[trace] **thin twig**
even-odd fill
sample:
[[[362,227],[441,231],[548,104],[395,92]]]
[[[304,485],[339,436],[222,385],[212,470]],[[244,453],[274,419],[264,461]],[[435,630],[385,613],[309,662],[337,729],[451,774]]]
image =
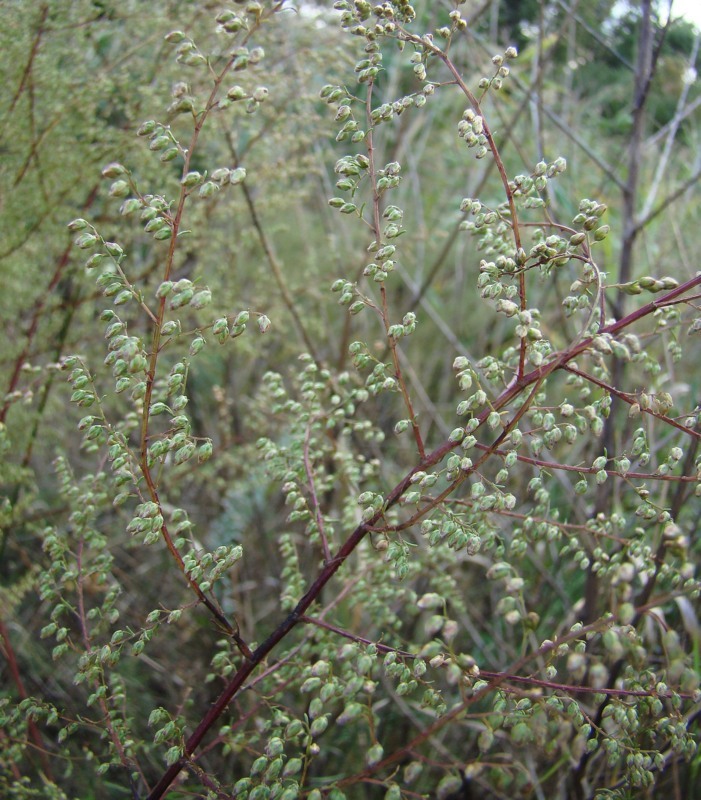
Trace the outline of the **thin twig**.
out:
[[[325,529],[325,525],[323,515],[317,495],[315,486],[314,471],[310,456],[310,442],[312,430],[312,421],[310,420],[307,425],[305,435],[303,456],[304,460],[305,472],[311,497],[317,528],[321,541],[323,557],[325,563],[329,561],[331,556]]]

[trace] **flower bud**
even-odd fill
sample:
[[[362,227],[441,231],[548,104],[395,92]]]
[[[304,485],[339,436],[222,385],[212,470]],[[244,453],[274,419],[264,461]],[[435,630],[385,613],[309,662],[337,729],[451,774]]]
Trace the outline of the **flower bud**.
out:
[[[249,55],[249,59],[250,63],[255,64],[259,63],[263,59],[265,55],[265,50],[261,47],[255,47],[250,51]],[[250,4],[251,5],[259,6],[258,2]]]
[[[141,201],[137,198],[128,198],[120,207],[120,214],[126,216],[131,214],[138,210],[141,206]]]
[[[113,183],[110,187],[109,191],[109,195],[113,197],[126,197],[130,191],[128,182],[123,180],[118,180]]]
[[[116,178],[128,172],[125,167],[119,163],[113,162],[105,167],[102,171],[102,176],[106,178]]]
[[[190,288],[180,292],[177,292],[171,296],[169,304],[171,309],[175,309],[180,308],[188,304],[193,297],[194,291]]]
[[[212,295],[210,289],[204,289],[194,294],[190,302],[190,306],[195,309],[199,309],[203,308],[211,303]]]
[[[156,122],[153,120],[148,120],[143,122],[137,130],[137,136],[148,136],[152,134],[156,129]]]
[[[82,250],[86,250],[91,247],[97,244],[98,238],[94,234],[90,233],[84,233],[76,239],[75,242],[76,247],[78,247]]]
[[[198,196],[202,198],[207,198],[212,196],[221,189],[215,182],[211,181],[207,181],[198,189]]]
[[[189,188],[197,185],[202,182],[202,176],[199,172],[195,171],[188,172],[182,179],[181,183],[184,187]]]

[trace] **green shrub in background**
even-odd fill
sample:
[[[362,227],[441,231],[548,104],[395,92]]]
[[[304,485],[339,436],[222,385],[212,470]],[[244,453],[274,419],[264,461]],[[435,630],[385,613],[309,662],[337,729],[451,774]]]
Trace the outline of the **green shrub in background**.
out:
[[[3,354],[1,602],[0,787],[4,796],[66,798],[652,797],[660,791],[691,797],[698,773],[699,643],[697,562],[701,483],[699,436],[697,227],[695,213],[698,34],[689,25],[661,18],[648,1],[622,10],[606,4],[610,34],[597,33],[595,12],[565,13],[559,5],[435,3],[289,3],[4,3],[3,58],[10,76],[3,100],[2,313],[9,335]],[[623,96],[630,113],[612,117]]]

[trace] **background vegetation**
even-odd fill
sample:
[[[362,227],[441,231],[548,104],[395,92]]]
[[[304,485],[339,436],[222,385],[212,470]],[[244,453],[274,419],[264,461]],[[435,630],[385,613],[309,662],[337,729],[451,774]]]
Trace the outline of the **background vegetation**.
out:
[[[6,335],[0,357],[0,795],[11,798],[414,798],[693,797],[699,779],[700,645],[697,577],[701,486],[699,348],[699,32],[663,4],[526,0],[519,2],[246,2],[2,0],[0,126],[0,313]]]

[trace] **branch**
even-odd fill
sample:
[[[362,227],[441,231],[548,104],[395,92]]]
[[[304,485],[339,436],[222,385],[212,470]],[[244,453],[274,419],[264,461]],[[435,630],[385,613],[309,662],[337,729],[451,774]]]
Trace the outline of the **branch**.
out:
[[[307,611],[320,595],[323,589],[365,537],[382,518],[388,509],[394,506],[412,485],[412,476],[418,471],[427,469],[441,462],[448,453],[460,446],[447,439],[402,478],[389,493],[382,508],[372,517],[355,528],[338,551],[333,559],[325,564],[294,609],[239,668],[186,742],[183,756],[166,771],[148,796],[148,800],[157,800],[162,797],[198,747],[203,739],[256,668],[299,623],[305,621]],[[542,383],[545,378],[556,370],[564,367],[592,345],[592,337],[581,341],[554,357],[552,361],[527,373],[504,390],[493,406],[496,411],[509,405],[526,389]],[[467,705],[476,701],[508,680],[508,674],[499,673],[488,686],[460,705],[407,745],[380,763],[385,766],[394,762],[461,713]],[[656,311],[659,306],[669,302],[701,284],[701,274],[620,320],[604,327],[601,332],[614,334]],[[513,665],[509,673],[517,672],[541,651],[525,656]],[[487,407],[477,418],[482,426],[492,409]],[[587,626],[593,630],[605,623],[598,621]],[[569,638],[577,638],[586,628],[582,628],[576,635],[570,633]]]

